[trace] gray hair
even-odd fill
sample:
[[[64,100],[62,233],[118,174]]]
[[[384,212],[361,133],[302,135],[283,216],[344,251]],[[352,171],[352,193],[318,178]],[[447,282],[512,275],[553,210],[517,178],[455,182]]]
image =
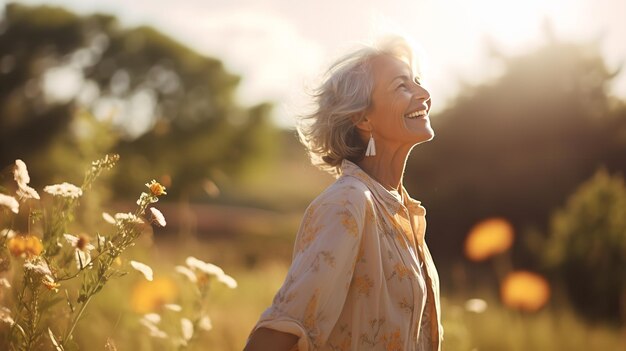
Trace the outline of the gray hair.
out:
[[[334,175],[339,175],[341,163],[345,158],[356,163],[364,157],[366,146],[360,138],[355,125],[360,122],[371,105],[371,98],[374,86],[374,80],[371,68],[372,59],[379,56],[388,55],[405,61],[416,75],[416,66],[412,47],[406,39],[400,36],[390,36],[381,39],[373,45],[365,45],[359,49],[342,57],[331,66],[324,76],[322,82],[312,95],[315,107],[312,113],[300,117],[300,122],[297,129],[301,142],[307,149],[312,163],[322,169]]]

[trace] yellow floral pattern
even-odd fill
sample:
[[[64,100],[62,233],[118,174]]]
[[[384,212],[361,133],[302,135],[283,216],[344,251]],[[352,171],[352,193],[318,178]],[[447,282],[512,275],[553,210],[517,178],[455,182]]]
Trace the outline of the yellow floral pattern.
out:
[[[305,212],[295,243],[292,263],[284,283],[274,298],[272,305],[263,313],[255,328],[265,327],[297,335],[299,339],[297,347],[298,351],[321,350],[352,350],[411,351],[440,350],[443,331],[440,323],[439,284],[437,272],[424,239],[426,225],[424,209],[419,202],[411,199],[402,187],[404,204],[382,187],[352,162],[343,161],[341,177],[314,200]]]

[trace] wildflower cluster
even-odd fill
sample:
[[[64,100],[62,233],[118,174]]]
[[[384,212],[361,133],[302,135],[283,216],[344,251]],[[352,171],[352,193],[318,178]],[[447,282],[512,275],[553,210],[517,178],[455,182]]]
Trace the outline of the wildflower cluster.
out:
[[[211,286],[211,282],[215,281],[232,289],[238,287],[235,279],[228,275],[219,267],[213,264],[205,262],[194,257],[188,257],[183,265],[176,266],[175,270],[183,276],[190,283],[195,296],[191,307],[185,308],[178,304],[172,303],[165,303],[160,306],[160,314],[153,307],[140,319],[140,323],[146,328],[150,336],[161,339],[166,339],[172,342],[172,346],[179,349],[187,347],[197,338],[199,332],[210,331],[213,327],[207,309],[208,294]],[[172,287],[167,287],[167,281],[162,281],[160,292],[172,292]],[[172,294],[160,296],[154,300],[161,302],[171,300]]]
[[[102,159],[93,162],[80,187],[66,182],[45,186],[43,192],[51,197],[52,206],[46,206],[36,189],[29,186],[30,177],[25,163],[18,159],[15,163],[13,174],[16,185],[15,195],[0,193],[0,296],[9,296],[2,291],[15,288],[14,300],[0,299],[0,349],[30,350],[39,349],[67,350],[77,348],[72,338],[76,327],[90,301],[111,279],[125,274],[120,256],[140,236],[148,221],[162,226],[166,224],[163,214],[155,208],[149,206],[157,202],[167,189],[155,181],[146,184],[148,191],[140,195],[135,212],[102,215],[104,220],[112,224],[107,233],[90,233],[80,232],[70,233],[68,229],[74,218],[74,212],[80,199],[102,172],[112,168],[119,159],[118,155],[108,155]],[[151,268],[140,262],[130,260],[130,266],[139,271],[150,281],[154,277]],[[16,216],[22,212],[28,213],[28,224],[26,228],[19,227]],[[53,320],[46,311],[53,308],[66,310],[56,314],[67,318]],[[71,287],[79,285],[77,291]],[[149,219],[142,218],[148,213]],[[66,304],[58,304],[65,299]]]

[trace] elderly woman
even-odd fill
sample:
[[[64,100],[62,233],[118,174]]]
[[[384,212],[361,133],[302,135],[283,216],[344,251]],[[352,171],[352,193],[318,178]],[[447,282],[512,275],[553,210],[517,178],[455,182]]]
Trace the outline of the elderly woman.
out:
[[[434,137],[429,119],[430,93],[421,85],[411,48],[402,37],[390,37],[374,46],[365,47],[344,57],[331,67],[316,95],[316,110],[306,118],[311,121],[301,131],[301,137],[314,161],[337,175],[338,179],[311,203],[304,216],[296,240],[291,267],[271,306],[262,315],[249,338],[245,350],[440,350],[443,330],[440,324],[439,284],[438,275],[424,239],[426,226],[424,206],[409,196],[403,185],[403,175],[407,158],[413,147]]]

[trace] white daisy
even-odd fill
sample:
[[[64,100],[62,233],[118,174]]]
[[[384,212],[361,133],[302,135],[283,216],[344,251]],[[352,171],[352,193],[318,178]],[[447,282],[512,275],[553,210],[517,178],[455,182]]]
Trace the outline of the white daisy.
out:
[[[179,273],[185,276],[193,283],[197,283],[197,277],[195,273],[190,269],[187,267],[178,265],[178,266],[175,267],[175,270]]]
[[[54,196],[59,196],[64,197],[77,198],[83,195],[82,189],[70,183],[65,182],[60,184],[50,185],[44,187],[44,191]]]
[[[149,209],[151,213],[154,220],[159,226],[164,227],[166,226],[166,221],[164,215],[157,209],[153,207],[150,207]]]
[[[181,318],[181,326],[183,339],[186,341],[190,340],[192,338],[194,331],[193,323],[189,319],[185,318]]]
[[[14,178],[14,179],[18,185],[25,185],[29,183],[30,179],[26,165],[22,160],[18,159],[15,162],[15,166],[13,170]]]
[[[16,194],[20,200],[31,199],[35,199],[39,200],[40,196],[36,190],[29,186],[25,184],[22,184],[18,186],[16,193]]]
[[[0,287],[10,288],[11,286],[9,282],[6,278],[0,278]]]
[[[11,211],[18,215],[19,212],[19,203],[14,197],[3,194],[0,194],[0,205],[8,207]]]
[[[5,239],[10,239],[14,237],[16,234],[16,232],[10,229],[2,229],[4,230],[0,230],[0,236],[7,238]]]
[[[237,287],[237,283],[235,279],[230,276],[226,274],[222,274],[217,276],[218,281],[222,282],[223,283],[230,288],[233,289]]]
[[[45,261],[40,258],[36,258],[36,259],[26,261],[23,266],[26,270],[31,270],[42,275],[47,276],[52,276],[52,273],[49,267]]]
[[[202,316],[198,324],[198,327],[203,330],[208,331],[212,330],[212,323],[210,319],[207,315],[203,315],[205,316]]]
[[[116,224],[116,222],[115,218],[108,213],[107,212],[103,212],[102,215],[103,219],[108,223],[112,224]]]
[[[162,338],[164,339],[169,336],[163,331],[159,329],[156,325],[161,321],[161,317],[155,313],[145,314],[140,320],[140,323],[146,327],[150,332],[150,336],[158,338]]]
[[[153,280],[153,272],[152,268],[147,265],[140,262],[135,261],[131,260],[130,262],[132,267],[143,274],[146,280],[151,281]]]
[[[164,307],[165,308],[172,311],[177,312],[178,312],[182,311],[182,307],[180,305],[176,304],[165,304]]]
[[[129,212],[130,213],[116,213],[114,217],[116,221],[123,222],[128,222],[140,224],[144,221],[135,215]]]
[[[88,243],[89,240],[84,236],[75,236],[67,233],[63,235],[67,242],[71,244],[75,249],[75,257],[78,270],[87,267],[91,267],[91,258],[90,251],[96,249],[93,245]]]
[[[219,267],[213,264],[202,261],[194,257],[190,256],[186,259],[186,263],[190,268],[199,270],[209,275],[219,276],[224,274],[224,271]]]

